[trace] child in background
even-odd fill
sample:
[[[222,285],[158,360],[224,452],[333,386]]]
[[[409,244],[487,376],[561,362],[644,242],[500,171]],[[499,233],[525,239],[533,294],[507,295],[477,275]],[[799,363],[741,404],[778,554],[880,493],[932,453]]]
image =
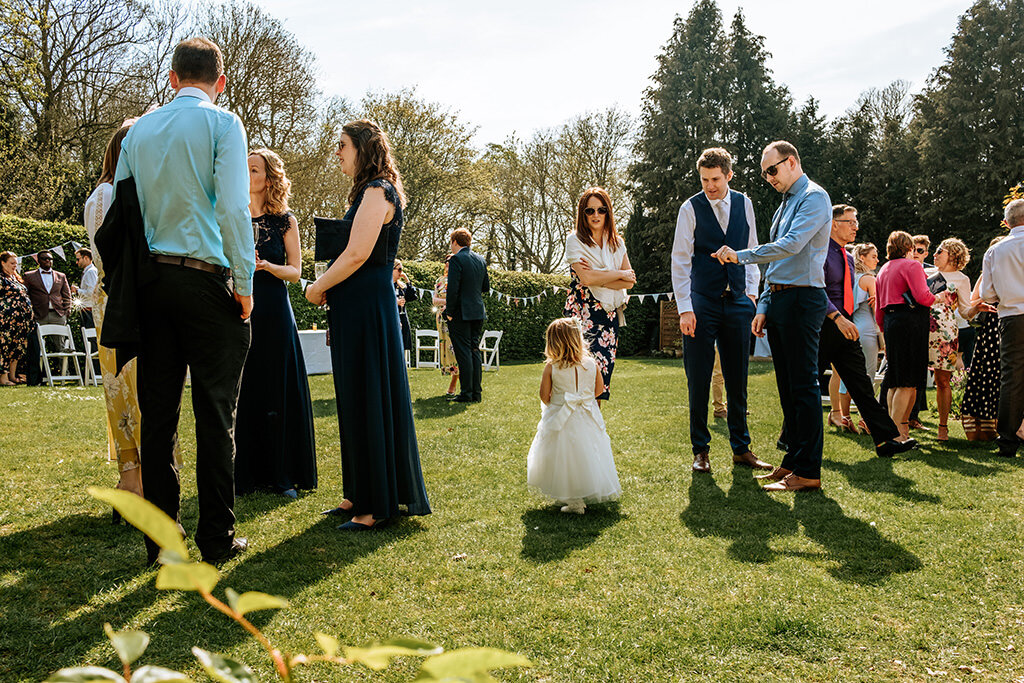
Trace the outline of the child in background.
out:
[[[541,420],[529,452],[527,466],[527,483],[545,495],[566,504],[560,510],[565,513],[584,514],[586,504],[616,499],[621,491],[609,439],[596,397],[604,392],[602,377],[584,339],[579,321],[568,317],[554,320],[546,330],[546,363],[540,387],[540,397],[543,404]]]

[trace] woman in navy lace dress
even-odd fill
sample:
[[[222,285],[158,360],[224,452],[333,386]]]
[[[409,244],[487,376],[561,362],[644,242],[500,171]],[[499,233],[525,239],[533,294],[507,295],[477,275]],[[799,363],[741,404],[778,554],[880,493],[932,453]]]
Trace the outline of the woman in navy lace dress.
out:
[[[269,149],[257,149],[249,156],[250,186],[250,205],[257,253],[256,270],[253,280],[253,309],[250,320],[252,339],[241,379],[236,421],[235,487],[238,493],[247,493],[257,489],[269,489],[292,499],[297,498],[297,489],[314,489],[318,485],[311,399],[303,356],[287,289],[287,282],[299,282],[301,255],[296,219],[288,210],[290,184],[279,156]]]
[[[326,514],[352,514],[352,519],[338,528],[355,531],[370,530],[401,514],[424,515],[431,512],[422,476],[395,292],[392,285],[392,271],[403,224],[404,197],[400,178],[385,133],[373,122],[361,120],[344,125],[337,152],[343,172],[354,180],[345,218],[353,221],[349,243],[326,272],[306,290],[306,298],[315,305],[328,304],[332,362],[340,430],[344,501]]]

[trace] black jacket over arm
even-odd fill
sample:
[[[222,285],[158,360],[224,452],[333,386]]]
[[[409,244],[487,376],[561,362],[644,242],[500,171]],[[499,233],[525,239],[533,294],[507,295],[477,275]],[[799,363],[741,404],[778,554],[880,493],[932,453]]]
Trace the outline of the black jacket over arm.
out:
[[[450,258],[446,302],[446,313],[450,319],[467,321],[486,320],[487,317],[482,295],[490,291],[489,280],[485,261],[480,255],[476,254],[468,247],[464,247]]]
[[[104,274],[102,285],[108,297],[99,340],[102,345],[116,350],[117,368],[118,373],[128,361],[137,356],[140,339],[139,310],[142,303],[139,298],[139,287],[154,281],[157,275],[151,259],[134,178],[129,177],[117,183],[113,202],[94,237],[103,265]]]

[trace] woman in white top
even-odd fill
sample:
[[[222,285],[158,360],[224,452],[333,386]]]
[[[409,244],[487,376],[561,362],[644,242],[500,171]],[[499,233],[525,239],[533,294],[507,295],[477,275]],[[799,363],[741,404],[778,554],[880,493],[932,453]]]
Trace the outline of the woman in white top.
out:
[[[127,490],[142,496],[140,461],[141,416],[136,385],[136,363],[134,359],[125,365],[120,373],[116,373],[116,358],[113,350],[99,345],[98,350],[106,407],[106,424],[109,458],[118,462],[120,478],[117,488]],[[114,187],[113,181],[122,143],[134,120],[125,122],[108,142],[98,185],[85,202],[84,220],[94,258],[93,263],[97,267],[101,282],[104,274],[101,256],[93,240],[111,204]],[[93,310],[98,338],[102,338],[102,327],[107,297],[101,286],[97,287],[94,294],[95,303]]]
[[[619,326],[625,324],[624,311],[628,298],[627,291],[636,284],[636,276],[630,265],[624,242],[616,231],[610,196],[604,189],[595,187],[585,191],[578,204],[576,229],[567,236],[565,257],[570,266],[571,282],[564,311],[566,316],[579,319],[591,353],[597,363],[605,387],[603,393],[596,397],[599,401],[608,399],[617,346]]]

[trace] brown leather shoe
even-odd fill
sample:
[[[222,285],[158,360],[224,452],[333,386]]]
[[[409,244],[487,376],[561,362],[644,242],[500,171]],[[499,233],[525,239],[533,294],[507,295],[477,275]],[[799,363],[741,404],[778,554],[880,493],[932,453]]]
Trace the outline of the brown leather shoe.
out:
[[[774,482],[782,480],[785,477],[791,474],[790,470],[780,467],[775,467],[771,472],[764,474],[756,475],[755,478],[761,480],[765,480]]]
[[[764,486],[763,489],[767,491],[794,491],[817,490],[821,489],[821,483],[820,479],[812,479],[806,478],[790,473],[778,481]]]
[[[713,413],[714,418],[719,419],[723,419],[727,418],[728,414],[727,409],[715,409]]]
[[[692,468],[694,472],[707,473],[711,471],[708,452],[695,453]]]
[[[745,465],[755,469],[766,470],[774,470],[774,466],[757,458],[752,452],[748,451],[743,454],[733,454],[733,463],[738,464]]]

